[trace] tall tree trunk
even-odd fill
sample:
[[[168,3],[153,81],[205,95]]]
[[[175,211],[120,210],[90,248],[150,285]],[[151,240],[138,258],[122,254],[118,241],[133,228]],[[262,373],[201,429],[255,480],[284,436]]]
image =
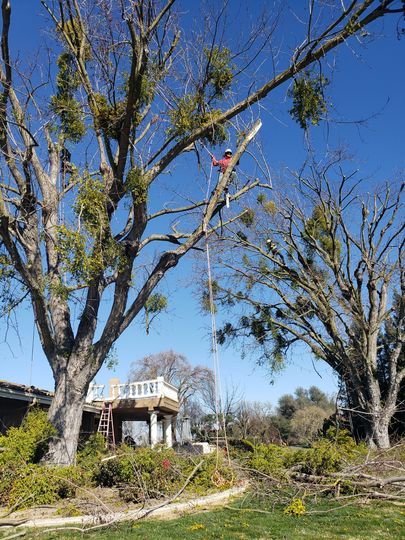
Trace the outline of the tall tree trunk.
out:
[[[355,386],[349,378],[345,383],[353,434],[357,441],[365,440],[370,447],[379,448],[390,448],[389,426],[396,411],[395,405],[392,406],[384,405],[380,391],[378,380],[373,383],[363,381],[363,386],[362,390]],[[391,401],[396,404],[396,398]]]
[[[51,442],[49,448],[46,458],[46,462],[56,465],[70,465],[75,463],[76,452],[78,444],[84,404],[89,385],[94,375],[89,373],[89,369],[83,366],[80,358],[71,356],[66,364],[64,368],[55,373],[55,394],[48,413],[48,417],[50,421],[57,430],[57,434]]]
[[[385,449],[390,448],[389,425],[395,410],[393,410],[390,414],[377,412],[369,414],[370,420],[365,422],[366,428],[366,441],[370,447]]]

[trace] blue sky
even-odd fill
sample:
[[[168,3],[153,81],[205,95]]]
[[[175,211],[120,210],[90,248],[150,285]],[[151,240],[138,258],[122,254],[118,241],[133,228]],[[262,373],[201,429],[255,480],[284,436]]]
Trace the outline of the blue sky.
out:
[[[330,120],[311,130],[311,137],[319,153],[341,145],[345,145],[354,157],[353,168],[359,168],[362,175],[369,177],[370,187],[376,183],[394,177],[405,170],[405,102],[404,98],[405,78],[404,68],[405,38],[398,40],[395,31],[396,18],[383,23],[379,22],[370,29],[381,37],[364,46],[354,43],[340,47],[337,56],[328,58],[328,64],[335,62],[332,81],[327,91],[328,98],[333,104],[330,113]],[[201,364],[212,367],[213,362],[210,354],[209,317],[201,312],[193,284],[195,262],[190,256],[165,278],[164,289],[171,295],[168,310],[154,323],[147,337],[142,319],[136,321],[116,343],[118,364],[113,371],[103,368],[97,377],[97,382],[104,383],[113,375],[125,380],[131,362],[145,355],[171,349],[183,354],[194,364]],[[247,399],[269,401],[274,404],[282,394],[293,391],[297,386],[307,387],[313,384],[330,393],[336,392],[336,381],[328,368],[318,361],[314,370],[310,356],[301,348],[296,348],[285,369],[275,377],[273,385],[265,369],[257,367],[252,359],[242,358],[238,348],[220,348],[221,376],[223,383],[236,385]],[[51,371],[42,353],[36,332],[33,339],[33,320],[29,308],[25,306],[16,315],[18,333],[2,326],[0,349],[0,378],[21,383],[52,389],[53,383]],[[263,126],[260,134],[275,183],[286,167],[297,168],[305,157],[305,134],[288,116],[289,103],[285,100],[286,90],[285,86],[264,100],[261,115]],[[32,30],[43,21],[34,17],[34,5],[40,3],[30,0],[21,0],[12,2],[18,10],[19,23],[16,32],[12,34],[12,50],[33,47],[36,39]],[[204,182],[198,175],[197,165],[188,157],[186,162],[173,171],[174,181],[179,185],[194,181],[203,187]],[[286,20],[284,50],[288,51],[288,43],[297,30],[297,21],[292,17]],[[198,15],[189,10],[190,3],[182,2],[188,25]],[[264,2],[248,2],[252,17]],[[264,62],[262,70],[270,70],[269,62]],[[369,118],[359,125],[352,122]]]

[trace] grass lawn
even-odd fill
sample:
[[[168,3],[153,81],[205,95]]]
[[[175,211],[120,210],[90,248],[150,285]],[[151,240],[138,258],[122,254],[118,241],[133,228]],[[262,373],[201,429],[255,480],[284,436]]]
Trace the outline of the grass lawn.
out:
[[[209,539],[213,538],[236,539],[284,539],[288,540],[301,539],[365,539],[369,540],[382,539],[405,539],[405,509],[397,506],[375,503],[364,506],[349,506],[336,510],[324,512],[337,507],[334,503],[322,503],[309,510],[324,511],[323,513],[309,514],[297,517],[285,515],[282,509],[276,507],[273,511],[262,502],[241,500],[230,503],[232,507],[245,509],[235,511],[226,508],[189,515],[171,521],[149,520],[119,525],[85,534],[84,538],[114,540],[133,539],[152,540]],[[75,538],[83,537],[79,531],[59,531],[36,536],[28,534],[28,538],[39,538],[49,540]],[[272,513],[249,512],[247,508],[263,510],[267,510]]]

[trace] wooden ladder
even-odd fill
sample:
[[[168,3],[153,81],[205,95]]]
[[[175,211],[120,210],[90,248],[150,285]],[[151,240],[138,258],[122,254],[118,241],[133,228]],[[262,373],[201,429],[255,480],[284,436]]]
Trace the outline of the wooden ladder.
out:
[[[100,433],[104,436],[106,443],[106,447],[111,446],[115,447],[115,437],[113,419],[113,415],[112,402],[108,403],[108,406],[104,401],[98,428],[98,433]]]

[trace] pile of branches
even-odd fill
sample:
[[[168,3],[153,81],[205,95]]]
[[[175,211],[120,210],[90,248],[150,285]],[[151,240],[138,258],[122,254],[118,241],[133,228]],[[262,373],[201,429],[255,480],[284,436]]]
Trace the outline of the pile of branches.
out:
[[[271,475],[258,470],[243,468],[248,473],[253,486],[252,491],[259,497],[274,501],[274,504],[287,504],[292,497],[315,501],[321,497],[332,497],[335,501],[364,503],[372,499],[390,501],[394,504],[405,507],[405,460],[404,446],[377,452],[369,452],[361,462],[343,464],[339,471],[310,472],[301,465],[297,464],[284,471],[282,475]]]

